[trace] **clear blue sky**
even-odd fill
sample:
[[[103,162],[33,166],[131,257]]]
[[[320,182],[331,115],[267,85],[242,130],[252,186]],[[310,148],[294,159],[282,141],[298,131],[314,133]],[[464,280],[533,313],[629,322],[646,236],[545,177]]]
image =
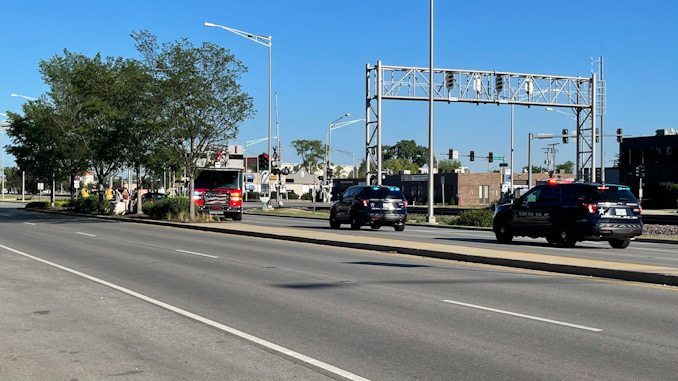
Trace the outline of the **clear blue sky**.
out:
[[[139,58],[129,34],[133,31],[147,29],[163,43],[185,37],[197,45],[207,40],[231,50],[250,70],[242,78],[243,89],[255,98],[256,117],[242,124],[236,145],[267,136],[268,80],[267,48],[222,29],[203,27],[205,21],[263,35],[272,35],[273,91],[278,93],[279,123],[284,162],[297,161],[289,142],[296,139],[325,139],[328,123],[343,114],[352,113],[348,120],[365,117],[365,67],[380,60],[386,65],[428,67],[429,1],[368,1],[354,0],[328,1],[126,1],[56,1],[0,0],[2,19],[0,74],[0,111],[21,111],[22,98],[10,97],[11,92],[37,98],[47,90],[37,70],[39,61],[61,53],[64,49],[85,54]],[[469,1],[435,0],[435,67],[590,77],[592,57],[604,56],[607,97],[606,133],[619,128],[634,136],[654,135],[656,128],[678,128],[676,113],[678,82],[678,3],[671,1]],[[435,104],[435,152],[439,156],[450,148],[485,156],[489,151],[509,157],[510,107]],[[393,144],[402,139],[413,139],[420,145],[428,145],[428,106],[427,102],[384,101],[383,144]],[[515,107],[516,170],[527,164],[527,133],[560,133],[562,128],[574,129],[574,122],[564,116],[538,108]],[[333,132],[333,148],[356,153],[356,162],[364,156],[364,124],[357,123]],[[575,161],[575,148],[573,143],[558,146],[557,162]],[[552,141],[540,140],[533,145],[534,165],[543,165],[543,146]],[[606,163],[610,166],[618,147],[614,138],[606,138]],[[487,171],[487,161],[461,161],[474,172]],[[333,161],[339,164],[351,164],[351,157],[335,151]],[[257,153],[267,150],[264,142],[250,148]],[[13,165],[13,157],[5,155],[5,165]]]

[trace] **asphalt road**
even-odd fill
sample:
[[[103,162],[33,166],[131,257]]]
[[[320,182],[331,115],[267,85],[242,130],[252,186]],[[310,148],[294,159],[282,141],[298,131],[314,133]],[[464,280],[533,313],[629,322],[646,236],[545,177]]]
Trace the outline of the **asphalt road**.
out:
[[[0,299],[5,311],[0,318],[0,374],[9,379],[202,379],[262,379],[483,380],[547,379],[552,380],[673,380],[678,372],[678,289],[404,256],[102,220],[33,213],[0,207]]]
[[[678,267],[678,242],[670,243],[648,242],[633,241],[627,249],[614,249],[606,242],[583,241],[576,244],[575,248],[559,248],[549,244],[545,239],[534,239],[527,237],[515,237],[513,244],[499,244],[496,240],[494,234],[488,230],[474,230],[432,227],[423,225],[407,224],[404,232],[395,232],[393,228],[384,226],[377,230],[372,230],[368,227],[363,227],[357,231],[351,230],[349,225],[342,225],[339,231],[342,234],[369,237],[393,238],[414,241],[487,248],[491,249],[519,251],[529,253],[556,255],[576,258],[615,261],[661,266]],[[338,231],[330,229],[328,220],[316,219],[292,218],[251,214],[247,214],[241,222],[263,226],[277,226],[320,231]]]

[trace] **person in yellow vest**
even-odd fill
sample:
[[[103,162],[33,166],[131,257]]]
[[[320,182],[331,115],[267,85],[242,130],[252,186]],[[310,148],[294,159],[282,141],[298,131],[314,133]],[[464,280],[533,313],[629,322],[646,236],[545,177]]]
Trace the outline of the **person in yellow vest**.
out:
[[[113,192],[112,188],[107,188],[105,192],[106,199],[110,201],[113,197],[114,192]]]
[[[88,197],[89,195],[89,194],[86,188],[83,188],[81,191],[81,196],[84,197]]]

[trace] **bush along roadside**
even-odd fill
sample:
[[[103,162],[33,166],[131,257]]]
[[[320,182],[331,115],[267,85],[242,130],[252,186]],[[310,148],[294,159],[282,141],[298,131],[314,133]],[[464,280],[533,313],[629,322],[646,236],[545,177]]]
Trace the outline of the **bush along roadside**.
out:
[[[143,205],[143,212],[153,219],[178,220],[185,221],[183,220],[188,220],[189,210],[189,199],[185,197],[174,197],[152,202],[145,202]]]
[[[82,197],[71,200],[66,204],[67,207],[78,213],[93,214],[99,214],[99,201],[98,196],[89,196],[87,197]],[[103,203],[103,209],[105,214],[108,214],[110,210],[110,202],[104,198]]]
[[[491,227],[493,220],[493,212],[489,210],[485,209],[476,209],[474,210],[467,210],[460,213],[459,218],[455,221],[455,225],[469,226],[484,227]]]

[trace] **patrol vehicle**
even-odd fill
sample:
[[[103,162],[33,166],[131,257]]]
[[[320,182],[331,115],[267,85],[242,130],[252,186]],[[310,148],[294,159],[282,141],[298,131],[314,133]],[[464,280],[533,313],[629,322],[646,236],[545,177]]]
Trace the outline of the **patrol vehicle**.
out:
[[[510,243],[515,236],[526,236],[534,238],[543,237],[550,243],[562,247],[574,247],[578,241],[592,240],[599,241],[608,241],[611,247],[622,249],[628,247],[631,239],[642,234],[642,209],[639,202],[627,186],[591,183],[582,183],[550,179],[546,184],[536,186],[512,203],[498,206],[494,213],[493,228],[497,241],[501,243]]]

